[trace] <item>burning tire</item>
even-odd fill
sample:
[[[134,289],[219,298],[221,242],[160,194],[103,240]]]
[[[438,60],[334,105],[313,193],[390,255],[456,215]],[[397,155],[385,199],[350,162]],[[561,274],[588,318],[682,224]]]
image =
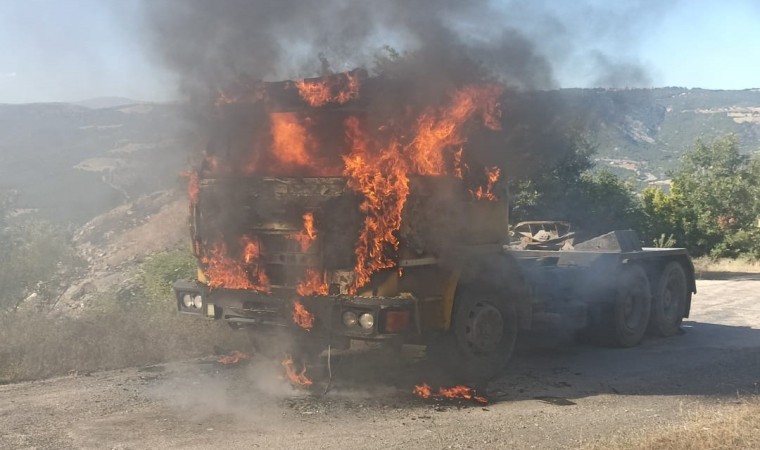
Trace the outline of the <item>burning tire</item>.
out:
[[[686,273],[680,263],[673,261],[665,266],[653,294],[651,315],[648,332],[654,335],[665,337],[677,334],[680,328],[691,293],[688,286]]]
[[[457,309],[452,320],[452,330],[432,345],[432,356],[448,372],[458,378],[468,382],[482,382],[492,378],[507,364],[514,350],[518,329],[518,318],[515,304],[499,295],[467,290],[457,296]]]

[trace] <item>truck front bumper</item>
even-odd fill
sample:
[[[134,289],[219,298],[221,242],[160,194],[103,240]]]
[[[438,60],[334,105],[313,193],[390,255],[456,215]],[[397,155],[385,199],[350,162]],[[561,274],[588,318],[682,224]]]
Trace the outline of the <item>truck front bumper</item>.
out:
[[[420,333],[418,303],[412,296],[396,297],[362,297],[341,295],[300,297],[290,291],[283,290],[264,293],[249,290],[209,289],[206,285],[193,281],[179,280],[173,286],[179,313],[205,317],[209,319],[222,320],[235,324],[256,327],[278,327],[300,329],[293,319],[295,299],[314,317],[313,327],[309,331],[315,335],[321,336],[343,337],[351,339],[382,341]]]

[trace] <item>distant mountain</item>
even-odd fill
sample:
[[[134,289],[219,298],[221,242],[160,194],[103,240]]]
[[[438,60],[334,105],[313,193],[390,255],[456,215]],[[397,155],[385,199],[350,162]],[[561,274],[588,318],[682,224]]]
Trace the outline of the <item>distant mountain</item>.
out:
[[[123,97],[97,97],[72,103],[72,104],[92,109],[98,109],[119,107],[141,103],[140,101]]]
[[[709,140],[731,133],[737,135],[742,150],[747,153],[760,151],[760,89],[733,91],[674,88],[651,89],[612,90],[594,89],[569,89],[558,91],[549,95],[558,95],[568,117],[579,118],[598,147],[599,164],[614,168],[621,175],[634,175],[643,182],[665,177],[667,170],[675,167],[684,151],[692,146],[698,138]]]

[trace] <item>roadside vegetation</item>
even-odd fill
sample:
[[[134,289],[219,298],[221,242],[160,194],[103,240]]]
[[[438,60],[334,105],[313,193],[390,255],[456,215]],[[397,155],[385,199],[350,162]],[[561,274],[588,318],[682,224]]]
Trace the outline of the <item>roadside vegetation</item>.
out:
[[[756,396],[734,400],[731,404],[699,408],[695,411],[687,414],[683,423],[676,425],[650,430],[641,430],[635,435],[628,435],[594,443],[583,448],[590,450],[595,449],[616,450],[621,449],[660,450],[745,449],[760,449],[760,421],[756,419],[760,414],[760,400]]]
[[[7,191],[0,196],[0,326],[0,382],[34,379],[75,372],[84,373],[91,371],[162,362],[167,360],[209,354],[212,345],[239,345],[228,326],[188,319],[177,315],[170,284],[178,278],[192,276],[195,269],[195,261],[188,250],[177,250],[154,255],[136,266],[130,283],[120,289],[101,293],[77,314],[68,314],[54,308],[60,296],[85,265],[73,247],[70,231],[39,218],[32,212],[15,210],[15,193]]]

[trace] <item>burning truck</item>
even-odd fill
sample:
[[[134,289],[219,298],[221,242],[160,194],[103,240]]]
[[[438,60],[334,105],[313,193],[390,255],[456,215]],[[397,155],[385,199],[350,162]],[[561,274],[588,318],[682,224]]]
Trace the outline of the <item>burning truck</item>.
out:
[[[636,346],[647,332],[663,336],[674,335],[689,312],[692,293],[696,292],[693,266],[685,249],[643,249],[633,230],[616,231],[577,243],[568,223],[532,222],[509,228],[507,194],[501,168],[478,151],[481,142],[500,142],[502,85],[488,82],[462,83],[433,98],[418,98],[404,106],[408,92],[391,76],[369,76],[366,71],[358,70],[299,81],[243,82],[220,93],[215,100],[209,143],[198,166],[189,174],[190,222],[193,251],[198,260],[197,279],[177,281],[174,286],[179,312],[225,322],[248,333],[258,350],[265,352],[286,341],[303,363],[328,348],[348,348],[352,341],[427,345],[429,355],[442,361],[454,374],[470,381],[490,378],[505,366],[511,355],[520,330],[562,324],[615,346]],[[284,363],[295,379],[309,379],[295,370],[290,355]]]

